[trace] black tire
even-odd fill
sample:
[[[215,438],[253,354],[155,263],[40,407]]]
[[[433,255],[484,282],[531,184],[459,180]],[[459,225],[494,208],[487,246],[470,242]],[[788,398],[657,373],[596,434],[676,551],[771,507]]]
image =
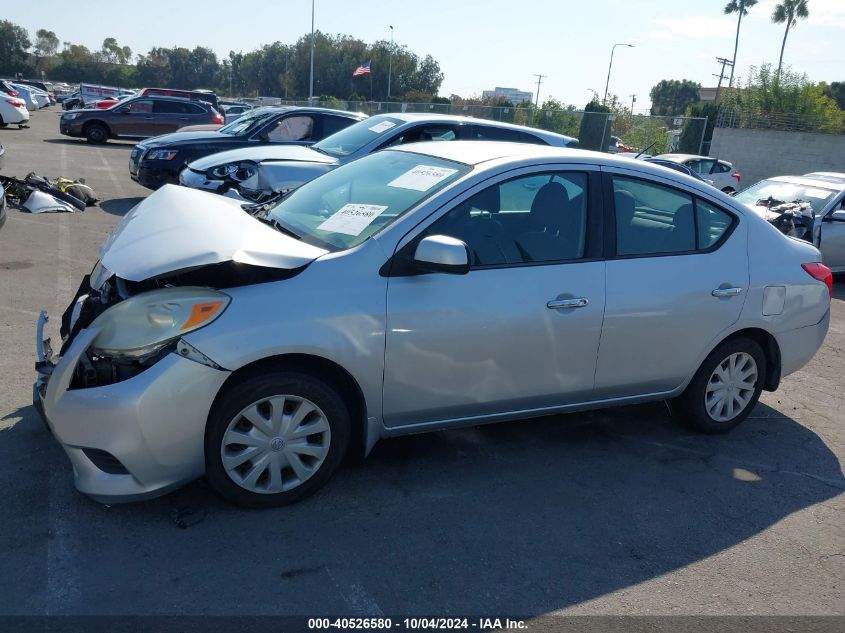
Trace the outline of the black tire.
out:
[[[736,427],[750,414],[759,399],[766,374],[766,356],[757,341],[746,338],[736,338],[719,345],[705,360],[682,395],[671,402],[673,415],[695,430],[710,434],[724,433]],[[756,379],[751,397],[738,414],[725,422],[713,418],[705,405],[706,390],[717,367],[736,353],[744,353],[752,357],[756,365]]]
[[[0,117],[0,128],[3,128],[8,126],[8,122],[7,124],[3,119],[1,115]]]
[[[85,132],[85,136],[88,142],[94,144],[102,144],[108,142],[109,134],[107,128],[101,124],[97,123],[86,125]]]
[[[351,430],[351,421],[347,405],[337,391],[329,384],[311,375],[288,371],[272,371],[264,374],[250,376],[230,388],[217,399],[209,416],[205,437],[205,453],[206,477],[212,488],[226,500],[241,506],[255,508],[277,507],[297,502],[313,494],[329,480],[341,463],[348,449]],[[313,474],[291,490],[273,493],[254,492],[243,487],[230,477],[223,464],[222,449],[226,430],[239,413],[251,404],[276,395],[290,395],[306,399],[321,409],[330,428],[329,450],[323,462]]]

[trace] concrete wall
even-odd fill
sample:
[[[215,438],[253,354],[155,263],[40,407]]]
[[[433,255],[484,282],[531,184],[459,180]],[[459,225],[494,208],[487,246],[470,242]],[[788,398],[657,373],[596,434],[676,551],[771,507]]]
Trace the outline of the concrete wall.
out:
[[[845,172],[845,135],[836,135],[751,129],[715,128],[709,155],[731,162],[742,175],[741,187],[745,188],[764,178],[781,175],[800,175],[815,171]]]

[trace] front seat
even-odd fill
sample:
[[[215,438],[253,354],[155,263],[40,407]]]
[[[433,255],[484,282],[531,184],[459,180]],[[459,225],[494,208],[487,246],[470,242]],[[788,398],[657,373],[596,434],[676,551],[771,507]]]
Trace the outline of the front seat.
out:
[[[565,187],[560,182],[549,182],[541,187],[534,198],[529,212],[527,230],[517,240],[518,245],[529,261],[553,261],[575,259],[582,256],[581,234],[582,235],[580,204],[571,200]]]

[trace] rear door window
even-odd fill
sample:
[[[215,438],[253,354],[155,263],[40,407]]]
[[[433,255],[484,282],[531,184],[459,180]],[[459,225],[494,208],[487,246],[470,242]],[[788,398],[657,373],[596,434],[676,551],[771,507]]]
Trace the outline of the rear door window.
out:
[[[187,114],[187,103],[172,101],[155,101],[153,107],[153,112],[159,114]]]

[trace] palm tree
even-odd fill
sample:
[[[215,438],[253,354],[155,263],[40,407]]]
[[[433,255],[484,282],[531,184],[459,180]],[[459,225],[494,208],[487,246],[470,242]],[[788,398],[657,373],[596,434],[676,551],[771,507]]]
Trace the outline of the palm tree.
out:
[[[734,13],[738,13],[738,19],[734,52],[729,83],[729,86],[732,86],[736,61],[741,23],[743,16],[748,15],[748,8],[752,7],[757,4],[757,0],[730,0],[724,8],[724,13],[728,15]]]
[[[783,0],[781,3],[776,5],[772,15],[772,21],[779,24],[785,22],[786,26],[781,49],[779,63],[776,77],[780,77],[781,70],[784,51],[787,38],[790,28],[795,27],[798,19],[805,19],[809,16],[808,7],[808,0]]]

